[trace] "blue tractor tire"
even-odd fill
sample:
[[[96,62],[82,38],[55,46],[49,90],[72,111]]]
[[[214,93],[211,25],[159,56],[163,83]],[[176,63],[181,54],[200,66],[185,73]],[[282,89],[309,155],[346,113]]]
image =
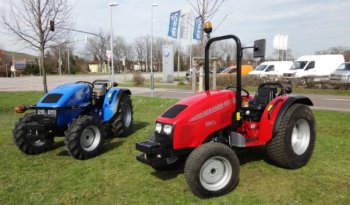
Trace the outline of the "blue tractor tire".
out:
[[[48,151],[52,149],[54,134],[52,131],[46,130],[36,130],[32,128],[28,128],[28,125],[38,124],[39,123],[37,119],[39,117],[35,113],[27,114],[17,122],[13,131],[13,141],[21,151],[29,155],[36,155]]]
[[[133,123],[133,108],[132,101],[129,94],[124,93],[122,95],[118,105],[116,115],[115,113],[114,119],[111,120],[110,125],[110,129],[113,136],[114,137],[126,137],[131,132]]]
[[[106,135],[105,127],[103,123],[100,119],[93,116],[83,115],[74,120],[72,124],[70,125],[65,133],[65,139],[64,141],[67,152],[76,159],[83,160],[95,157],[99,154],[103,145]]]

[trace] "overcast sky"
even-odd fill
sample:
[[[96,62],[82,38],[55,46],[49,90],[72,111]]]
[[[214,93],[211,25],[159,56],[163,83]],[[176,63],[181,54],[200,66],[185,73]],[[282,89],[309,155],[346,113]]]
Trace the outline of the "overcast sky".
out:
[[[288,46],[293,52],[297,56],[308,54],[313,54],[315,51],[327,49],[334,46],[341,46],[350,48],[350,5],[350,0],[247,0],[243,1],[231,0],[226,0],[222,5],[216,15],[212,20],[215,31],[212,36],[228,34],[234,34],[240,37],[243,43],[252,43],[255,39],[259,39],[263,38],[267,39],[267,44],[268,54],[272,53],[272,41],[274,36],[279,33],[284,34],[289,36],[289,42]],[[151,14],[151,3],[158,3],[158,7],[154,8],[154,36],[167,37],[169,18],[170,12],[176,11],[181,9],[183,13],[190,12],[191,8],[186,0],[118,0],[119,5],[113,9],[113,22],[114,34],[122,36],[129,42],[140,36],[150,34]],[[98,32],[102,30],[106,32],[110,32],[110,8],[108,4],[113,1],[101,0],[69,0],[73,8],[73,19],[75,29],[93,32]],[[11,36],[7,35],[1,34],[0,41],[0,46],[8,50],[23,51],[24,46],[14,41],[9,41]],[[217,29],[216,27],[226,15],[228,15],[225,21]],[[2,8],[7,0],[1,0],[0,5]],[[72,34],[78,36],[78,40],[85,37],[80,34]],[[77,48],[80,52],[83,47],[78,45]]]

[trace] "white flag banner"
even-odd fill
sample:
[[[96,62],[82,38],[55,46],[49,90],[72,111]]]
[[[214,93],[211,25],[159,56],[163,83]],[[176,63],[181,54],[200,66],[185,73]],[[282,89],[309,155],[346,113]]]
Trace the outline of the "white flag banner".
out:
[[[181,16],[180,27],[180,38],[187,39],[188,39],[189,18],[190,16],[188,12],[187,14],[185,14]]]
[[[274,36],[273,43],[273,48],[277,49],[278,50],[287,50],[288,48],[288,35],[287,35],[278,34]]]
[[[288,35],[286,35],[284,36],[283,45],[283,49],[281,50],[287,50],[288,48]]]

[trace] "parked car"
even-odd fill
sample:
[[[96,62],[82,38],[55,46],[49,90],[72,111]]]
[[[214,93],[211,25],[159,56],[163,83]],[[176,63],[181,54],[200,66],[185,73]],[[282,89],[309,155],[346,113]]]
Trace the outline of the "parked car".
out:
[[[220,73],[218,73],[219,77],[221,74],[221,76],[225,75],[236,74],[237,70],[236,66],[231,66],[229,67]],[[241,72],[242,76],[246,75],[252,71],[253,71],[253,67],[250,65],[242,65],[241,68]]]
[[[282,76],[283,72],[289,70],[293,63],[292,61],[267,61],[262,63],[258,66],[251,72],[250,71],[249,75],[253,75],[261,77],[269,76],[273,75],[278,76]]]
[[[346,62],[342,64],[335,70],[335,71],[330,74],[330,82],[333,84],[340,84],[345,83],[350,85],[350,62]]]
[[[217,69],[217,73],[220,73],[226,69],[228,68],[226,67],[218,67]]]
[[[291,67],[290,70],[284,73],[283,76],[284,79],[298,78],[311,77],[328,77],[340,64],[344,63],[344,56],[342,55],[311,55],[309,56],[302,56],[295,61]]]

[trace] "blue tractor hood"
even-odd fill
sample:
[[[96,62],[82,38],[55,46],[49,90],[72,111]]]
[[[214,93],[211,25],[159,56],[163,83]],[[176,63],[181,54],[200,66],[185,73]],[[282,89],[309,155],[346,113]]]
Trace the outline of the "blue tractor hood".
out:
[[[48,93],[41,98],[37,104],[37,107],[47,107],[58,108],[62,107],[81,106],[90,102],[91,102],[91,94],[92,90],[89,84],[83,83],[73,83],[69,84],[64,84],[57,87],[48,92]]]

